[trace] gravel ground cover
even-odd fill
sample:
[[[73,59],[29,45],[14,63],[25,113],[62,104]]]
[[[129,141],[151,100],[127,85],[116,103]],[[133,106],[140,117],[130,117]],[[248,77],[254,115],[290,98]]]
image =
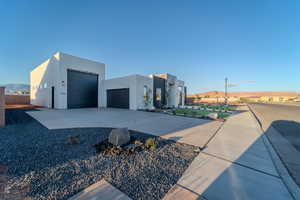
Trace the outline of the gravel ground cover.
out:
[[[178,180],[189,165],[198,154],[195,151],[196,147],[159,138],[159,144],[156,150],[146,150],[127,156],[123,155],[115,156],[111,156],[96,152],[94,145],[106,139],[111,129],[105,128],[95,128],[52,130],[48,130],[35,120],[25,113],[26,109],[13,109],[6,112],[6,117],[8,126],[0,130],[0,165],[7,167],[8,178],[6,186],[7,191],[21,191],[25,193],[24,196],[34,199],[66,199],[81,191],[83,189],[103,178],[114,186],[119,189],[133,199],[161,199]],[[81,143],[77,145],[69,145],[65,143],[70,135],[78,135]],[[132,136],[143,141],[152,136],[147,134],[131,131],[130,132]]]

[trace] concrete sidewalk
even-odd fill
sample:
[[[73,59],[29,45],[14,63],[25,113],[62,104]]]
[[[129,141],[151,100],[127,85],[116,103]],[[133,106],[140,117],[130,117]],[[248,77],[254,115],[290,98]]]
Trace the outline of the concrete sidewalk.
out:
[[[195,199],[222,200],[226,199],[235,200],[251,200],[255,199],[264,200],[292,200],[293,198],[282,181],[277,172],[267,149],[262,139],[262,133],[256,121],[246,107],[243,107],[244,112],[242,112],[229,118],[219,131],[213,140],[208,144],[206,149],[199,154],[177,183],[164,198],[164,200],[173,199],[181,199],[182,195],[186,199],[190,200]]]
[[[103,179],[102,180],[90,186],[74,196],[68,199],[69,200],[132,200],[129,197],[107,182]]]

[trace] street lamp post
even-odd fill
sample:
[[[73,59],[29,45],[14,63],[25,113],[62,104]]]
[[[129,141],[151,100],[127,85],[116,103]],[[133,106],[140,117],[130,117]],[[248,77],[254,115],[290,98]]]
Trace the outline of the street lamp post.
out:
[[[228,105],[228,93],[227,95],[228,91],[228,79],[226,76],[225,81],[225,104]]]

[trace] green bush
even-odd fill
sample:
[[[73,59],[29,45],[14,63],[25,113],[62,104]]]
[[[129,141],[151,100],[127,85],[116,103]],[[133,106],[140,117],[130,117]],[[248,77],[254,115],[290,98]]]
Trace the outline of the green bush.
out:
[[[148,139],[147,139],[145,143],[145,147],[152,150],[156,150],[158,145],[156,139],[154,138],[150,138]]]

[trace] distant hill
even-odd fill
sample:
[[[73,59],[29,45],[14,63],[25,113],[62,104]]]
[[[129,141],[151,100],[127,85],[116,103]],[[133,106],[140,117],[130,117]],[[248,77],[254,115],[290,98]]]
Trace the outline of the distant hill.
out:
[[[18,91],[27,92],[29,93],[30,89],[30,86],[27,84],[7,84],[3,85],[0,85],[5,87],[5,90],[6,94],[12,94],[18,92]]]
[[[237,97],[250,97],[269,96],[296,96],[300,95],[300,93],[291,91],[280,91],[276,92],[270,91],[261,91],[259,92],[228,92],[228,96]],[[221,97],[225,96],[225,92],[221,91],[211,91],[207,92],[188,95],[190,97],[196,96],[201,97],[209,96],[210,97]]]

